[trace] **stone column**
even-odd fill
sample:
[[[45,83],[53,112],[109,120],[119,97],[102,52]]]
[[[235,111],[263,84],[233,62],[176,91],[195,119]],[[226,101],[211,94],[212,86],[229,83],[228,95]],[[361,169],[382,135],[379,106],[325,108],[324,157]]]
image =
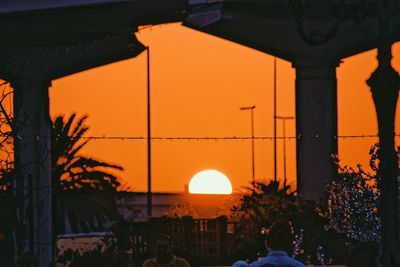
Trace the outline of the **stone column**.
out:
[[[50,84],[49,80],[43,77],[35,71],[34,65],[31,70],[27,69],[21,74],[17,76],[11,84],[14,89],[14,121],[15,135],[14,139],[15,153],[15,168],[17,180],[16,184],[17,190],[19,221],[20,226],[27,231],[16,238],[19,242],[19,253],[26,251],[31,251],[39,258],[39,267],[49,267],[54,255],[53,250],[52,216],[51,212],[52,210],[51,151],[50,143],[51,127],[51,121],[49,115],[49,107],[48,88]]]
[[[399,264],[398,254],[399,246],[399,239],[398,198],[398,185],[399,173],[398,158],[395,149],[394,130],[396,109],[400,85],[400,75],[391,67],[391,45],[389,42],[379,46],[378,53],[379,66],[372,74],[367,83],[371,88],[373,98],[376,110],[378,122],[379,140],[379,167],[378,174],[381,179],[379,185],[381,195],[379,211],[382,223],[383,259],[384,266],[396,266],[395,261]]]
[[[296,118],[297,146],[297,186],[299,194],[307,199],[318,200],[325,195],[325,186],[326,182],[332,179],[337,171],[331,159],[332,154],[337,154],[337,92],[336,65],[304,64],[296,64]]]

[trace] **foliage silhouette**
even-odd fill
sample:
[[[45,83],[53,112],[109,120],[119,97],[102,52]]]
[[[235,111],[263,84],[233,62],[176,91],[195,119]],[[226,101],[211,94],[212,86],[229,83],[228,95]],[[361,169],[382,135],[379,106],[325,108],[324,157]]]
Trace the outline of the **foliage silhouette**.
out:
[[[339,169],[338,176],[331,182],[327,186],[327,209],[320,214],[329,220],[328,226],[338,232],[345,234],[348,243],[356,244],[359,242],[380,242],[381,232],[381,222],[378,211],[380,198],[380,193],[379,188],[380,178],[378,164],[379,166],[379,144],[376,144],[370,148],[370,160],[369,165],[372,172],[366,172],[359,164],[355,169],[347,166],[341,167],[337,158],[335,163]],[[400,146],[397,151],[397,157],[400,157]]]
[[[84,138],[84,134],[88,131],[88,127],[84,125],[87,115],[78,118],[76,123],[74,123],[77,114],[73,113],[68,119],[61,115],[56,117],[53,122],[51,139],[52,149],[52,176],[54,188],[55,201],[54,210],[56,213],[56,229],[57,233],[63,233],[66,229],[65,222],[67,218],[74,233],[79,228],[84,231],[95,230],[100,230],[99,226],[106,218],[116,218],[117,212],[114,200],[115,194],[120,183],[118,178],[111,172],[124,170],[121,166],[112,164],[82,155],[81,152],[91,139]]]
[[[297,258],[304,262],[315,263],[320,263],[318,256],[322,247],[327,251],[323,252],[338,262],[344,261],[344,253],[337,251],[338,243],[342,242],[342,238],[334,232],[326,230],[326,219],[320,216],[318,212],[321,208],[317,203],[299,198],[294,190],[288,185],[281,185],[279,182],[272,181],[268,182],[254,182],[242,192],[238,204],[231,209],[231,219],[237,220],[237,235],[240,240],[238,246],[245,249],[236,253],[241,257],[251,260],[255,260],[257,256],[265,256],[265,244],[264,244],[266,229],[274,222],[278,220],[289,220],[293,222],[297,240],[301,239],[298,245],[297,249],[294,253]]]
[[[121,166],[112,164],[82,155],[82,150],[88,143],[90,139],[84,138],[84,134],[88,131],[89,127],[85,125],[87,117],[86,115],[76,119],[76,114],[74,113],[66,119],[63,115],[58,116],[52,121],[51,138],[52,181],[53,187],[53,218],[55,234],[61,234],[66,232],[67,228],[66,222],[69,222],[69,227],[72,232],[101,230],[102,223],[107,219],[116,218],[117,212],[114,197],[120,184],[120,179],[113,173],[124,170]],[[9,196],[12,192],[12,185],[14,178],[14,172],[13,157],[7,156],[7,160],[1,160],[0,177],[0,188],[2,199],[7,199],[12,205],[14,202]],[[7,141],[9,144],[10,140],[13,135],[7,134]],[[9,214],[8,218],[13,218],[14,214]],[[13,154],[9,149],[6,153]]]

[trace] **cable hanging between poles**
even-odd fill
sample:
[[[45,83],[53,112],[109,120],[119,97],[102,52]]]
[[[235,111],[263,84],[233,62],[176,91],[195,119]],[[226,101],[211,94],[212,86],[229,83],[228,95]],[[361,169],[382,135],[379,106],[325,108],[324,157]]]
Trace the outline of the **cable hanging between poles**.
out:
[[[271,136],[212,136],[154,136],[150,137],[142,136],[108,136],[104,135],[98,136],[85,136],[80,139],[106,140],[159,140],[174,141],[178,140],[187,141],[214,140],[218,141],[221,140],[275,140],[273,139],[281,140],[285,139],[289,140],[302,139],[316,140],[331,139],[352,139],[373,138],[377,138],[380,136],[377,134],[347,135],[339,135],[331,137],[324,137],[317,134],[313,136],[279,136],[275,137]],[[34,140],[39,141],[42,139],[52,138],[49,136],[33,136],[17,135],[17,138],[22,139],[27,138],[31,138]],[[400,137],[400,132],[393,135],[396,137]],[[70,138],[74,138],[72,135]]]

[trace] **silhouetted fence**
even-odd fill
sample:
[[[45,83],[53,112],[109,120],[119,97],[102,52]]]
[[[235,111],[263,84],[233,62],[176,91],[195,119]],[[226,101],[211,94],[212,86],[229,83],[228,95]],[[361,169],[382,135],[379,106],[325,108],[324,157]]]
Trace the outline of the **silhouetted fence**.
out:
[[[131,233],[131,239],[133,246],[133,252],[136,264],[140,264],[143,260],[152,255],[152,245],[156,236],[162,233],[169,234],[173,242],[175,255],[184,257],[190,261],[192,265],[212,265],[231,264],[233,256],[233,251],[232,242],[234,238],[234,224],[228,223],[226,217],[222,216],[214,219],[194,219],[190,217],[176,218],[154,218],[146,222],[142,222],[134,223],[133,231]]]
[[[175,255],[184,257],[194,266],[229,265],[238,258],[235,233],[235,223],[228,222],[225,216],[212,219],[193,219],[192,217],[174,218],[153,218],[146,222],[134,222],[130,223],[128,229],[118,229],[118,235],[122,235],[125,243],[128,239],[129,246],[124,248],[132,250],[134,266],[141,266],[142,262],[146,259],[153,256],[153,243],[158,234],[169,234],[173,243],[173,250]],[[118,236],[111,233],[105,232],[101,233],[75,234],[61,236],[57,242],[58,252],[57,260],[66,263],[71,261],[80,255],[92,256],[101,255],[105,253],[110,253],[118,248]]]

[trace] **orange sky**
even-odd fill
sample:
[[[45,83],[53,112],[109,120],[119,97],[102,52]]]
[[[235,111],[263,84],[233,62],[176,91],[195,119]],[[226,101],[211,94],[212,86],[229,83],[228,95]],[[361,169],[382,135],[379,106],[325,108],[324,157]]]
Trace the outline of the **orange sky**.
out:
[[[152,136],[250,136],[250,112],[239,111],[240,106],[255,105],[255,136],[273,136],[273,57],[255,50],[175,24],[168,24],[145,29],[137,33],[138,40],[151,48],[151,64]],[[146,136],[146,57],[144,53],[136,58],[95,69],[53,81],[50,91],[50,106],[52,116],[62,113],[68,115],[74,111],[80,114],[89,114],[88,124],[90,128],[89,135],[122,136]],[[160,141],[152,141],[153,191],[181,191],[193,175],[204,169],[216,169],[226,174],[230,179],[234,188],[245,185],[251,178],[251,150],[250,141]],[[337,70],[338,82],[338,117],[339,135],[376,134],[377,130],[373,101],[365,81],[376,67],[375,50],[345,60]],[[147,187],[146,141],[130,140],[93,140],[84,151],[89,155],[120,164],[126,169],[120,175],[137,191],[145,191]],[[295,116],[294,82],[295,72],[289,62],[278,60],[278,116]],[[353,165],[360,163],[367,166],[369,148],[377,139],[347,139],[339,141],[339,157],[343,164]],[[256,178],[271,178],[273,174],[273,141],[256,140],[255,155],[255,166]],[[295,140],[287,140],[288,179],[295,181]],[[400,45],[396,44],[393,50],[394,57],[393,66],[400,72]],[[278,141],[278,178],[282,176],[282,143]],[[287,135],[295,135],[295,121],[287,123]],[[396,132],[400,132],[400,116],[398,107]],[[278,121],[278,136],[282,133],[282,125]]]

